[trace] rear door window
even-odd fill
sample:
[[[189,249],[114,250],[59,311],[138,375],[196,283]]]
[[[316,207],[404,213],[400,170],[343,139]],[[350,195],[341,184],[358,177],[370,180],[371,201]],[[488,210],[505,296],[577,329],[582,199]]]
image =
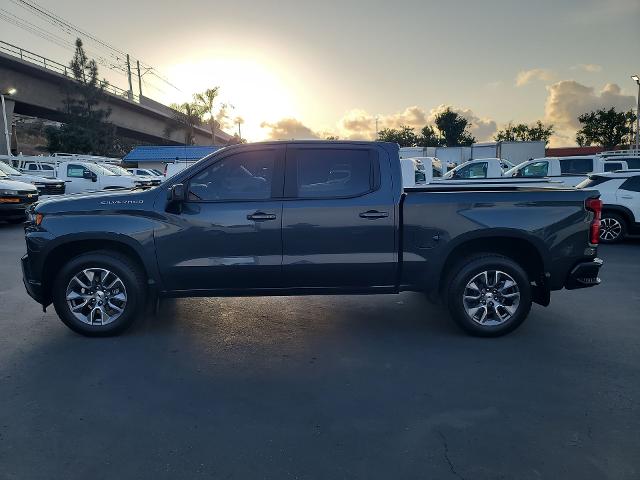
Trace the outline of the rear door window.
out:
[[[624,161],[627,162],[628,168],[631,169],[640,169],[640,158],[635,157],[637,158],[619,158],[620,161]]]
[[[604,165],[604,171],[606,172],[610,172],[623,169],[622,164],[623,163],[617,162],[605,162]]]
[[[629,178],[620,186],[620,189],[630,191],[636,192],[640,192],[640,176],[637,176]]]
[[[375,181],[374,176],[374,152],[368,149],[301,148],[293,150],[293,156],[296,168],[296,186],[298,198],[332,198],[360,196],[373,190]]]
[[[560,159],[561,174],[566,175],[580,175],[589,173],[593,171],[593,160],[588,158],[580,159]]]

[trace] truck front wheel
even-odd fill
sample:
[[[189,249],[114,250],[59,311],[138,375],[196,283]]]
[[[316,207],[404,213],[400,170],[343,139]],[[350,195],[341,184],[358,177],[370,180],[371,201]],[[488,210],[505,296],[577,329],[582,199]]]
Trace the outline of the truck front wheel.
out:
[[[116,335],[130,326],[145,306],[145,276],[131,259],[117,252],[105,251],[96,251],[77,256],[63,266],[55,279],[52,290],[54,307],[61,320],[70,328],[78,333],[88,336],[105,336]]]
[[[471,257],[458,264],[451,273],[446,296],[449,312],[458,325],[472,335],[489,337],[500,336],[511,332],[525,320],[530,310],[532,301],[531,285],[526,272],[510,258],[495,254],[484,254]]]

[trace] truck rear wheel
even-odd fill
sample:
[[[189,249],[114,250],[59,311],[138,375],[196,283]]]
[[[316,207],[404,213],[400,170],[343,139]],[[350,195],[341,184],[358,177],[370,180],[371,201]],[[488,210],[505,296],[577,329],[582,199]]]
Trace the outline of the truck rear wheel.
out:
[[[145,276],[129,258],[117,252],[105,251],[96,251],[77,256],[64,265],[54,280],[52,292],[54,307],[59,317],[69,328],[85,336],[109,336],[119,334],[130,326],[145,306]]]
[[[490,337],[501,336],[514,330],[525,320],[530,310],[532,301],[531,285],[526,272],[515,262],[509,258],[495,254],[481,254],[467,259],[456,266],[451,273],[446,296],[449,312],[459,326],[472,335]]]

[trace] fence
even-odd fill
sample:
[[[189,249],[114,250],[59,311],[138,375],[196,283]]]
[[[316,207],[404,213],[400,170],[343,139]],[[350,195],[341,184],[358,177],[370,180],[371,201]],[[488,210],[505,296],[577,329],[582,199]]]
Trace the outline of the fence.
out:
[[[73,80],[73,74],[70,67],[14,45],[0,40],[0,51],[25,61],[63,75]],[[139,96],[127,90],[122,89],[106,82],[101,82],[105,92],[115,96],[127,99],[139,103]]]

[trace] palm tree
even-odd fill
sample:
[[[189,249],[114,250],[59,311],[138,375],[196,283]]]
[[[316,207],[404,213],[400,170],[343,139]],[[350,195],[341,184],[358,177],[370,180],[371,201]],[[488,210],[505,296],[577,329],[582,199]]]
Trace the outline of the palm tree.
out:
[[[194,142],[194,128],[202,123],[202,110],[198,104],[186,102],[181,104],[171,104],[170,107],[175,111],[174,120],[185,127],[185,145],[192,145]]]
[[[194,98],[195,104],[197,104],[203,114],[207,114],[209,117],[209,121],[212,137],[212,145],[215,145],[216,118],[214,113],[215,107],[215,101],[219,93],[220,86],[216,86],[201,93],[194,94]]]

